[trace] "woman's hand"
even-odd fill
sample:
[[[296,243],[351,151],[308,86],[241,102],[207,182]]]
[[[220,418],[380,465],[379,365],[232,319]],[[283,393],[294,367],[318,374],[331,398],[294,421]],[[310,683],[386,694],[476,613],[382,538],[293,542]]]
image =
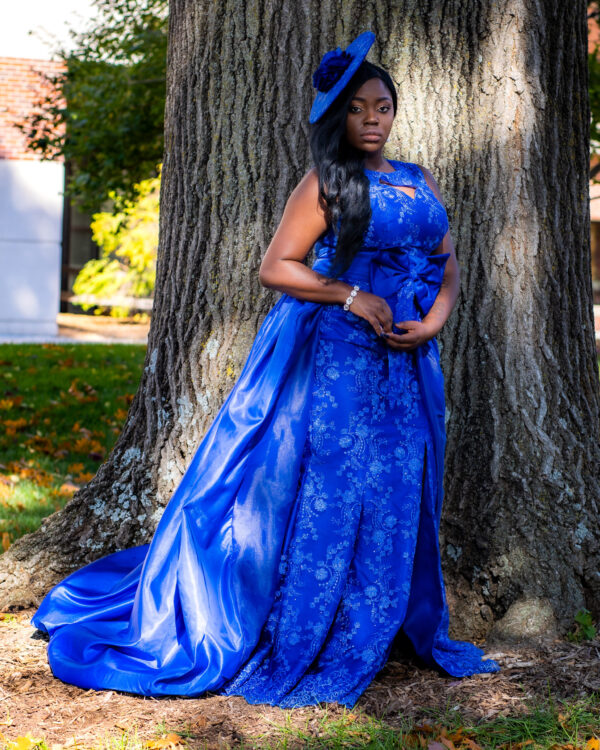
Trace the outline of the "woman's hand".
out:
[[[428,323],[418,320],[412,320],[396,322],[395,326],[402,329],[406,329],[406,333],[400,334],[394,333],[392,328],[393,316],[390,306],[384,298],[375,294],[361,290],[357,294],[349,309],[356,315],[365,319],[371,324],[378,336],[383,336],[390,348],[401,351],[411,350],[417,348],[436,335],[437,331]]]
[[[393,349],[401,351],[413,350],[422,345],[427,341],[435,336],[436,332],[431,325],[419,320],[408,320],[394,323],[399,328],[404,329],[408,332],[402,334],[388,333],[385,338],[389,346]]]
[[[392,332],[393,315],[390,307],[386,300],[382,297],[366,291],[362,290],[357,293],[354,300],[348,309],[358,316],[363,318],[371,324],[378,336],[380,336],[385,332]]]

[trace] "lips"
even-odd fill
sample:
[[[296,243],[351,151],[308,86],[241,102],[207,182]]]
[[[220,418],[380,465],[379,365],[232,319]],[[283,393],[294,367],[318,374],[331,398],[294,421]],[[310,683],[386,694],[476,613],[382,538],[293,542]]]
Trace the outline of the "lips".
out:
[[[361,134],[361,138],[364,140],[370,140],[372,141],[377,140],[381,138],[381,134],[375,131],[368,131]]]

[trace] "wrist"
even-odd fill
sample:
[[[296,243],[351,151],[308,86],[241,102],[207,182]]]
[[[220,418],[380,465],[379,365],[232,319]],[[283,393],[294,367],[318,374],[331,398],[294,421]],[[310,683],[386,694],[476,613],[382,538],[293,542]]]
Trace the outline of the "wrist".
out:
[[[350,310],[352,305],[353,304],[360,289],[359,285],[357,283],[351,287],[349,285],[349,292],[344,300],[343,305],[343,309],[346,311]]]
[[[426,327],[428,335],[432,338],[436,336],[439,332],[441,330],[441,326],[436,325],[433,321],[428,321],[425,317],[420,321]]]

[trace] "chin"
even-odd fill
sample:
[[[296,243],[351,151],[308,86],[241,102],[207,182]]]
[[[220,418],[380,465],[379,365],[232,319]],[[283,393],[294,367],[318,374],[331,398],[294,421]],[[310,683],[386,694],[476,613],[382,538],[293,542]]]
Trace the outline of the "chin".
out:
[[[385,142],[383,139],[376,143],[365,144],[363,143],[357,148],[361,151],[368,155],[379,150]]]

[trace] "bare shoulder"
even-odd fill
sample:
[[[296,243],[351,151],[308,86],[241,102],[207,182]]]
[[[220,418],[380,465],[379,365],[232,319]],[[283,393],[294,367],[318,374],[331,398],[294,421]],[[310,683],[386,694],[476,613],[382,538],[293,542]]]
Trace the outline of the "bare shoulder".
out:
[[[302,196],[313,196],[318,195],[319,185],[319,179],[317,167],[311,167],[304,175],[292,192],[292,194],[296,193]]]
[[[292,191],[288,200],[288,206],[305,210],[317,211],[317,213],[322,212],[319,203],[319,179],[317,167],[313,167],[307,171]]]
[[[426,181],[434,193],[437,199],[443,203],[440,189],[431,171],[426,167],[420,164],[416,164],[422,171]]]

